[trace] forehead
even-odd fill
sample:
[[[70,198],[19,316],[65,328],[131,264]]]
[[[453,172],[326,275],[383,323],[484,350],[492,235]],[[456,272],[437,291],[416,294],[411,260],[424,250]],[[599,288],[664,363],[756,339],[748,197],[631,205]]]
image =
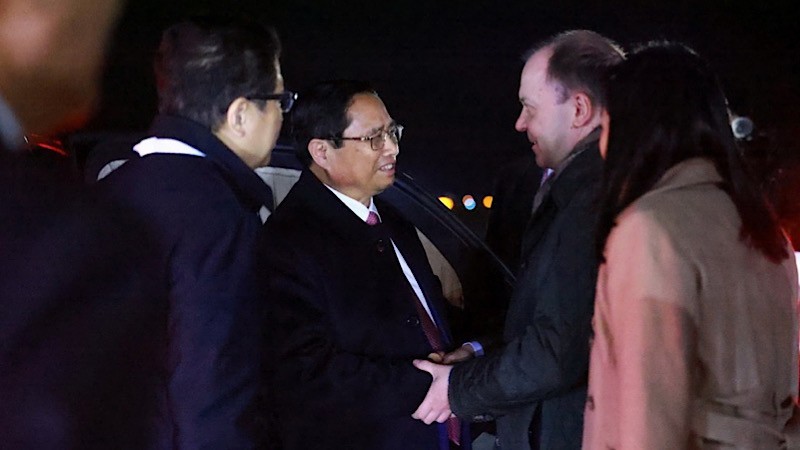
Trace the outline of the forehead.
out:
[[[519,95],[521,100],[535,100],[548,93],[553,93],[556,87],[554,83],[548,81],[547,74],[549,59],[552,53],[551,49],[542,49],[532,55],[527,61],[523,69],[520,81]]]
[[[367,93],[359,93],[354,96],[352,102],[347,111],[347,116],[350,122],[347,131],[371,131],[381,129],[390,124],[392,120],[383,102],[375,95]]]

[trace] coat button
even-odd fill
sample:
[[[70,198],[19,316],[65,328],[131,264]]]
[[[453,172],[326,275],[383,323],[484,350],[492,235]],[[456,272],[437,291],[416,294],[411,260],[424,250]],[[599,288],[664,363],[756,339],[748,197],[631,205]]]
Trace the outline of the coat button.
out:
[[[378,239],[376,242],[376,248],[379,253],[385,252],[384,251],[386,247],[386,244],[384,239]]]
[[[595,407],[593,396],[589,395],[588,397],[587,395],[586,406],[589,411],[593,411]]]
[[[407,318],[405,322],[409,327],[418,327],[420,326],[420,322],[419,318],[415,315],[412,315]]]

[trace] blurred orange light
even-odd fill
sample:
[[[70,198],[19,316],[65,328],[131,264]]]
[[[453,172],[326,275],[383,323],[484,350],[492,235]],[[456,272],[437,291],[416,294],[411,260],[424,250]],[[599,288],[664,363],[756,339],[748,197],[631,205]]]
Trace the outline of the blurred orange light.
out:
[[[441,203],[449,209],[452,210],[454,206],[454,201],[452,198],[445,196],[439,196],[438,199]]]
[[[483,199],[482,203],[485,208],[489,209],[492,207],[493,201],[493,196],[489,195],[491,196],[485,196]]]

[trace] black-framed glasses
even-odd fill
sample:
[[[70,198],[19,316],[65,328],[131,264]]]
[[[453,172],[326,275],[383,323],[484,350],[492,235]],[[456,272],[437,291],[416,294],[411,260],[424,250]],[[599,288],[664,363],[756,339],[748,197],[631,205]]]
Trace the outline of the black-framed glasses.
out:
[[[404,127],[399,124],[391,125],[388,129],[378,131],[375,135],[362,137],[339,137],[334,139],[363,141],[361,142],[369,141],[371,146],[372,150],[377,151],[383,150],[385,147],[386,137],[390,138],[397,145],[401,139]]]
[[[271,94],[258,94],[249,96],[246,98],[253,100],[279,100],[281,110],[284,114],[290,112],[294,104],[298,97],[297,93],[288,90],[281,93]]]

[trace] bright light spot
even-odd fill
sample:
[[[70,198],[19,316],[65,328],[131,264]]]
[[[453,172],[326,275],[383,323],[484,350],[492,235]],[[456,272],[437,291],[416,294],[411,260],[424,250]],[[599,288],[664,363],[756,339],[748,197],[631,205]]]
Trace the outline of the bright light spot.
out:
[[[441,203],[449,209],[452,210],[454,206],[454,201],[452,198],[445,196],[441,196],[437,198]]]
[[[476,205],[476,201],[474,199],[471,195],[465,195],[462,199],[463,204],[466,209],[471,211],[471,210],[475,209]]]
[[[485,196],[483,199],[482,203],[485,208],[489,209],[492,207],[493,201],[493,196]]]

